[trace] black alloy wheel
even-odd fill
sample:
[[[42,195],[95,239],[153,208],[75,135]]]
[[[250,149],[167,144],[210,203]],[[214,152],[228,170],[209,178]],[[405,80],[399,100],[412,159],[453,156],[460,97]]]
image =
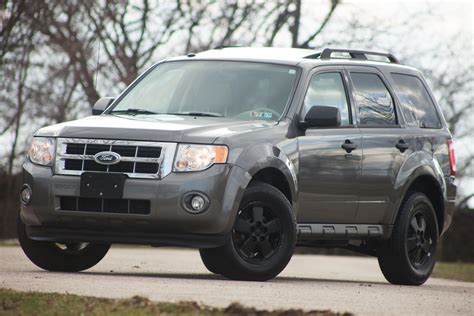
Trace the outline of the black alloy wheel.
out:
[[[75,254],[77,255],[81,253],[81,251],[82,251],[90,245],[90,243],[86,242],[79,242],[75,243],[53,243],[53,246],[57,248],[59,251],[73,255]]]
[[[282,238],[282,228],[279,220],[272,211],[270,207],[258,202],[248,205],[238,213],[233,232],[233,239],[234,245],[240,256],[245,260],[252,263],[260,262],[268,259],[275,253],[280,245]]]
[[[377,250],[377,254],[379,265],[386,279],[392,284],[407,285],[421,285],[428,279],[435,265],[438,240],[439,236],[437,219],[435,210],[429,198],[424,194],[420,192],[408,192],[402,204],[390,238],[381,243]]]
[[[432,255],[434,241],[436,237],[433,233],[433,229],[427,224],[427,220],[422,212],[416,212],[412,217],[408,231],[406,242],[407,251],[411,264],[416,268],[422,267]]]
[[[204,249],[199,249],[204,264],[209,271],[219,274],[229,279],[255,281],[265,281],[276,277],[286,266],[290,260],[296,244],[296,220],[291,204],[284,194],[273,186],[262,182],[254,181],[248,186],[240,203],[239,211],[237,212],[229,241],[221,247]]]

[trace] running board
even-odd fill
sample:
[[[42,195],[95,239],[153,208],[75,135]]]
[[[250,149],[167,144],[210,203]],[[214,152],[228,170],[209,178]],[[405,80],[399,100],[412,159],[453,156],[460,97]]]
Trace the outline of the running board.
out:
[[[303,224],[297,224],[298,241],[315,240],[355,240],[378,239],[387,239],[391,236],[393,225],[353,224],[317,224],[305,223]]]

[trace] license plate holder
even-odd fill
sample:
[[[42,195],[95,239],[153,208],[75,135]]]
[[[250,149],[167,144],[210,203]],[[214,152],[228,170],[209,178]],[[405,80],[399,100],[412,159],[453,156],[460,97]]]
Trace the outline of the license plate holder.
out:
[[[98,198],[102,198],[117,199],[122,198],[123,194],[123,189],[125,181],[127,177],[125,174],[117,173],[107,173],[89,172],[85,172],[81,174],[80,187],[80,197]]]

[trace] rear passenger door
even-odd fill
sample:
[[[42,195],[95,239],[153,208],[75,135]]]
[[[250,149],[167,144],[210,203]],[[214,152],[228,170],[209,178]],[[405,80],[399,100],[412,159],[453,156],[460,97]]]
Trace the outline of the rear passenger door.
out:
[[[362,136],[362,169],[359,188],[359,203],[356,220],[357,223],[385,223],[390,221],[393,210],[398,200],[398,195],[394,187],[397,175],[411,145],[412,138],[401,124],[400,116],[395,105],[396,101],[392,91],[382,74],[374,67],[347,67],[352,89],[352,97],[354,101],[357,120]]]
[[[341,126],[325,128],[308,128],[304,134],[298,137],[299,155],[299,172],[298,176],[299,188],[298,203],[299,207],[298,216],[298,223],[353,223],[356,217],[358,198],[358,184],[360,172],[362,152],[361,147],[361,136],[353,121],[352,112],[346,87],[346,78],[342,67],[318,67],[314,71],[308,84],[303,106],[300,113],[301,120],[312,106],[333,106],[339,108],[341,115]],[[352,145],[352,149],[343,149],[344,144]]]

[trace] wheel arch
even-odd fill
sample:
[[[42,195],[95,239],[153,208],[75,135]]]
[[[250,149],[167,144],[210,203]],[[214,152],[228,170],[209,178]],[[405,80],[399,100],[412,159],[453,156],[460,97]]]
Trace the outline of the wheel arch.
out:
[[[295,166],[292,161],[283,150],[274,145],[268,144],[259,144],[242,152],[235,164],[247,171],[250,180],[244,185],[247,187],[254,181],[260,181],[272,185],[282,192],[287,197],[295,212],[297,209],[297,171]]]
[[[397,217],[400,211],[400,207],[410,193],[414,191],[422,193],[426,195],[432,204],[435,211],[436,218],[437,218],[439,234],[443,233],[443,229],[445,220],[445,201],[446,195],[442,185],[437,177],[435,176],[430,168],[425,168],[421,167],[416,170],[407,182],[401,199],[398,204],[396,215],[393,219],[392,223],[395,223]]]
[[[274,167],[267,167],[260,170],[253,175],[249,185],[253,182],[257,181],[262,182],[269,184],[273,186],[283,193],[290,203],[293,205],[292,193],[289,182],[284,174],[281,170]]]

